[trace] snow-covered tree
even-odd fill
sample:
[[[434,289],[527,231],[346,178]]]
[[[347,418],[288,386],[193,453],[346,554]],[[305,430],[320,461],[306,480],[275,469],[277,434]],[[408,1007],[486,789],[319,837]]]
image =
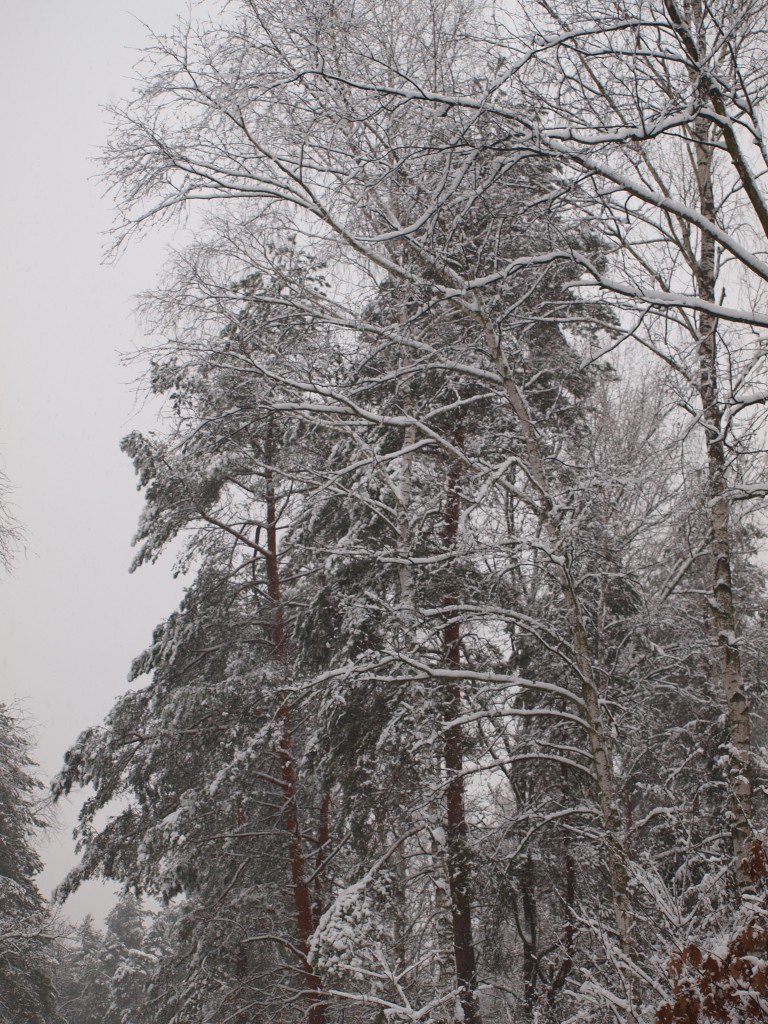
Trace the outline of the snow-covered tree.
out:
[[[46,907],[35,883],[35,877],[42,865],[34,843],[42,825],[40,783],[33,773],[34,765],[29,756],[29,743],[16,718],[6,705],[0,705],[0,1017],[3,1021],[36,1024],[43,1021],[52,1004],[52,992],[48,946],[52,939]]]
[[[746,499],[758,496],[763,374],[763,316],[740,298],[765,277],[760,250],[745,240],[763,219],[760,186],[743,139],[761,140],[753,44],[761,15],[746,3],[711,10],[617,3],[587,10],[560,0],[513,12],[402,0],[376,5],[240,0],[155,42],[140,90],[120,112],[106,167],[130,235],[200,201],[210,212],[145,307],[158,342],[150,354],[150,387],[168,400],[162,429],[124,441],[146,494],[136,565],[181,539],[187,594],[133,670],[151,681],[120,699],[104,727],[82,735],[57,786],[95,785],[82,817],[83,862],[67,886],[98,872],[174,901],[179,938],[166,979],[192,1019],[369,1019],[644,1020],[668,999],[690,958],[719,919],[718,971],[758,929],[763,897],[746,683],[760,700],[764,583]],[[724,287],[738,289],[738,308],[724,303]]]

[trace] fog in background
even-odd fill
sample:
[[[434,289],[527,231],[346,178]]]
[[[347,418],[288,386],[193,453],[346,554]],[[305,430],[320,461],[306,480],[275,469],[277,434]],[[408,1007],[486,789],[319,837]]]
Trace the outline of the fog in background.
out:
[[[132,314],[134,294],[152,285],[163,258],[159,239],[132,249],[115,266],[103,266],[104,234],[112,220],[112,203],[102,196],[94,160],[106,136],[107,115],[99,108],[130,93],[132,68],[147,34],[139,19],[162,32],[184,11],[183,0],[48,0],[28,5],[5,0],[0,54],[1,104],[0,222],[2,226],[0,289],[0,459],[14,487],[15,511],[28,533],[28,552],[17,559],[14,577],[0,579],[0,701],[14,705],[36,740],[36,754],[45,782],[59,769],[65,750],[85,727],[98,724],[125,687],[129,664],[150,639],[152,627],[176,605],[181,585],[172,580],[169,561],[129,577],[130,541],[141,505],[131,465],[118,447],[127,431],[151,424],[150,410],[138,408],[131,384],[139,368],[122,365],[120,356],[141,342]],[[47,895],[76,861],[71,836],[76,810],[72,802],[58,811],[59,826],[46,840],[41,890]],[[77,919],[90,911],[101,919],[115,891],[92,882],[64,905],[67,916]]]

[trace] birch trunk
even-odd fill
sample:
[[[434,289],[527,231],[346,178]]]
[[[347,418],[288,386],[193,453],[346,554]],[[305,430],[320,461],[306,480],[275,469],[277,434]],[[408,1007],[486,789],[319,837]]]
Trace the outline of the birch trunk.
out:
[[[593,768],[596,793],[604,831],[613,904],[615,928],[622,951],[628,955],[632,952],[632,920],[629,891],[629,869],[616,790],[611,744],[600,699],[596,675],[589,647],[588,635],[578,597],[570,573],[562,541],[559,517],[551,496],[538,435],[525,401],[516,383],[497,333],[478,309],[483,325],[488,353],[503,382],[505,393],[519,426],[526,449],[526,473],[536,492],[535,507],[566,609],[573,658],[579,678],[587,736]]]
[[[730,831],[735,879],[742,895],[754,886],[749,871],[752,834],[751,738],[749,712],[738,644],[732,582],[731,505],[728,493],[726,454],[718,386],[717,345],[718,321],[712,314],[702,313],[697,317],[699,390],[707,454],[707,507],[709,512],[711,595],[709,602],[711,628],[716,649],[714,663],[725,705],[728,727],[728,774]],[[712,161],[714,150],[709,127],[700,120],[694,125],[694,147],[701,213],[714,221],[716,216]],[[698,297],[714,303],[716,298],[717,261],[715,244],[710,235],[702,232],[696,276]]]

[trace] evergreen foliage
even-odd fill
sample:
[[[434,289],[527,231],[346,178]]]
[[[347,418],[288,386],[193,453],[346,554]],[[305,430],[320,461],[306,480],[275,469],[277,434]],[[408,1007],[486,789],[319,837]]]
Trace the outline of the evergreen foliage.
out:
[[[46,908],[35,883],[35,876],[42,866],[35,848],[36,835],[43,824],[40,815],[40,783],[33,773],[34,764],[29,758],[28,741],[8,706],[0,705],[0,1020],[9,1024],[40,1024],[51,1007],[53,998],[48,947],[51,938]]]

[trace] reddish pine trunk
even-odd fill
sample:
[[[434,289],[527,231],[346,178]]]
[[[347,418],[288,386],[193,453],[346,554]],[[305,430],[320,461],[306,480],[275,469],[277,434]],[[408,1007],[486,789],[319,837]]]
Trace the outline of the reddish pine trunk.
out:
[[[310,889],[308,884],[297,797],[297,778],[296,765],[292,750],[292,736],[289,707],[286,692],[281,692],[277,718],[281,725],[281,736],[276,751],[279,761],[284,800],[284,825],[287,834],[299,952],[302,958],[308,1004],[308,1024],[325,1024],[325,1005],[319,1001],[321,982],[308,963],[309,941],[315,925]],[[287,658],[285,623],[281,587],[277,537],[278,522],[273,467],[273,431],[270,423],[267,436],[265,477],[266,485],[267,541],[266,567],[268,596],[272,605],[273,615],[272,634],[274,659],[280,671],[285,673]]]

